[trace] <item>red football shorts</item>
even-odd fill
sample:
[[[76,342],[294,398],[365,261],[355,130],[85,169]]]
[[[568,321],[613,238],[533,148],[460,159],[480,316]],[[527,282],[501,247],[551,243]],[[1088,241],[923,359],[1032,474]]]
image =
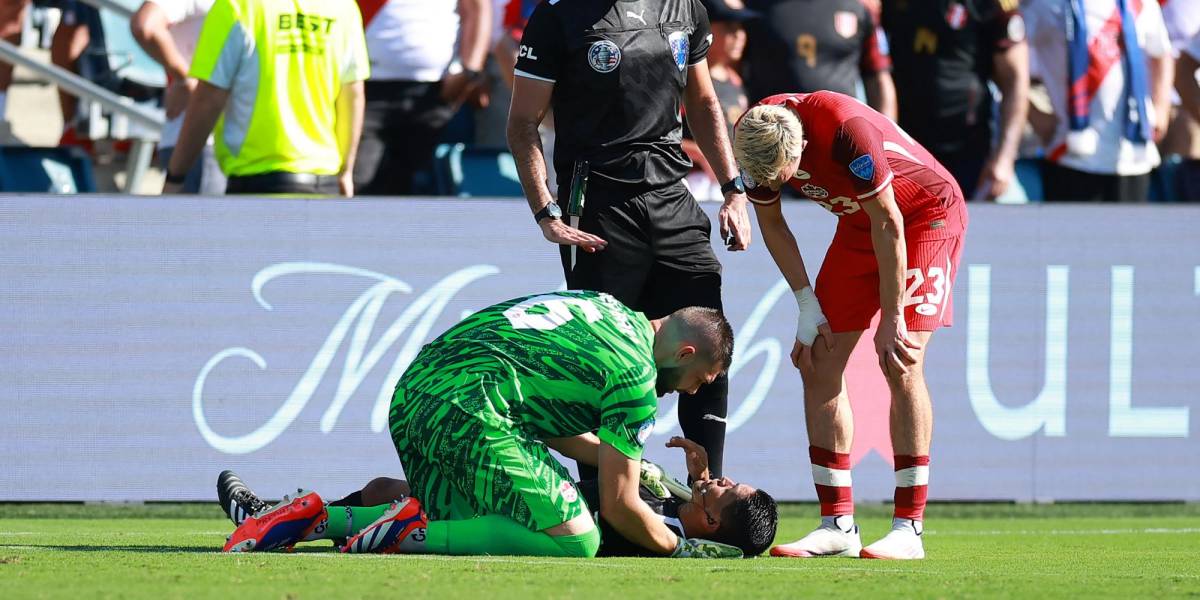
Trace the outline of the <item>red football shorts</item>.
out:
[[[867,330],[880,308],[878,265],[869,231],[839,225],[826,255],[816,282],[815,292],[833,333]],[[966,229],[965,214],[962,219],[946,219],[936,239],[931,239],[929,227],[917,227],[924,235],[915,235],[906,230],[907,272],[904,294],[904,316],[909,331],[933,331],[942,326],[951,326],[953,322],[953,307],[952,290],[959,266]]]

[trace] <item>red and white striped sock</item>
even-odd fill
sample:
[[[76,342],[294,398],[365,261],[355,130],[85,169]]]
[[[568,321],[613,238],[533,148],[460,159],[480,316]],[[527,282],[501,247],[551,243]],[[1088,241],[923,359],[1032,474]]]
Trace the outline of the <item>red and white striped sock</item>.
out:
[[[836,516],[853,515],[854,511],[851,484],[850,457],[848,453],[838,453],[811,445],[809,449],[813,478],[821,510],[822,520],[833,520]]]
[[[922,521],[927,499],[927,492],[929,476],[929,456],[894,455],[894,462],[896,485],[894,497],[894,518]]]

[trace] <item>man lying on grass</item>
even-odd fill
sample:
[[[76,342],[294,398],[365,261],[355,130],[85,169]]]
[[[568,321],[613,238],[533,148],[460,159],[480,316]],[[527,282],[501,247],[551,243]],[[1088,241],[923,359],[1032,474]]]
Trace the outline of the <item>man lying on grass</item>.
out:
[[[673,533],[639,496],[640,458],[654,425],[658,397],[672,391],[692,392],[726,372],[733,356],[733,330],[719,310],[695,307],[682,308],[661,319],[649,319],[606,294],[586,291],[565,291],[523,297],[499,303],[470,315],[423,347],[398,382],[389,412],[389,431],[412,493],[407,499],[350,514],[352,536],[342,548],[347,552],[474,554],[595,557],[601,534],[566,468],[549,451],[598,466],[599,508],[616,531],[657,556],[741,556],[739,549]],[[242,522],[225,547],[225,551],[259,551],[294,545],[327,521],[336,530],[335,518],[315,493],[303,491],[287,502]]]
[[[676,481],[657,465],[643,460],[639,496],[659,517],[667,528],[680,537],[699,537],[736,547],[746,556],[756,556],[768,548],[775,535],[778,519],[777,504],[767,493],[744,484],[736,484],[726,478],[713,479],[709,476],[707,453],[698,443],[674,436],[666,445],[684,450],[691,483],[690,487]],[[380,476],[343,499],[326,504],[327,516],[325,522],[318,524],[305,541],[331,539],[343,547],[371,516],[397,499],[409,497],[411,489],[407,481]],[[595,479],[575,482],[602,534],[597,556],[658,556],[653,552],[620,535],[599,511],[599,485]],[[232,471],[223,471],[218,479],[217,489],[220,505],[236,526],[251,516],[269,509],[270,505],[259,498]]]

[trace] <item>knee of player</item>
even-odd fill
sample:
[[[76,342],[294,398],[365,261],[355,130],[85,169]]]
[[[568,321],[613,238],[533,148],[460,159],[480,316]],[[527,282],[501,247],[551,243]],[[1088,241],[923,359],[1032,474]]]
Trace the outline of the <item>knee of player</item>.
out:
[[[891,389],[897,391],[906,391],[911,390],[918,386],[923,379],[923,365],[919,362],[912,365],[908,365],[906,370],[902,371],[892,366],[886,369],[883,369],[883,373]]]
[[[377,477],[364,486],[361,493],[364,503],[368,505],[384,504],[407,496],[411,494],[410,488],[406,481],[385,477]]]
[[[561,556],[572,558],[595,558],[600,545],[600,530],[594,526],[590,531],[584,533],[561,536],[555,536],[554,539],[561,550]]]

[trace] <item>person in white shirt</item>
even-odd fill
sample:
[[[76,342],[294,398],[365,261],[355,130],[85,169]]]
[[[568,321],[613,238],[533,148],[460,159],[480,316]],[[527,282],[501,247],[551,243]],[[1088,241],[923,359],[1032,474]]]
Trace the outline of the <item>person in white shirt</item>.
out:
[[[481,88],[485,78],[483,71],[493,29],[491,0],[385,0],[358,0],[363,13],[372,76],[365,84],[366,112],[354,175],[355,186],[359,195],[405,195],[413,193],[413,176],[428,167],[442,130],[465,100]]]
[[[1170,94],[1174,73],[1168,33],[1157,0],[1040,0],[1027,3],[1023,9],[1030,47],[1038,73],[1049,94],[1057,125],[1047,141],[1046,200],[1072,201],[1144,202],[1149,192],[1150,172],[1161,162],[1155,143],[1163,136],[1169,120]],[[1074,22],[1086,27],[1086,64],[1073,64],[1069,56],[1072,45],[1067,31],[1074,30]],[[1085,72],[1076,105],[1070,106],[1072,72]],[[1133,92],[1141,76],[1145,92],[1138,99]],[[1137,39],[1136,48],[1127,48],[1123,39]],[[1135,15],[1132,19],[1123,18],[1122,14]]]
[[[198,81],[187,75],[204,20],[214,0],[145,0],[131,20],[131,31],[134,37],[152,58],[165,68],[168,78],[168,86],[165,99],[166,121],[159,146],[159,158],[162,169],[166,169],[180,133],[188,100]],[[189,172],[183,186],[183,192],[216,195],[225,193],[226,181],[214,156],[213,141],[210,137],[201,157]]]

